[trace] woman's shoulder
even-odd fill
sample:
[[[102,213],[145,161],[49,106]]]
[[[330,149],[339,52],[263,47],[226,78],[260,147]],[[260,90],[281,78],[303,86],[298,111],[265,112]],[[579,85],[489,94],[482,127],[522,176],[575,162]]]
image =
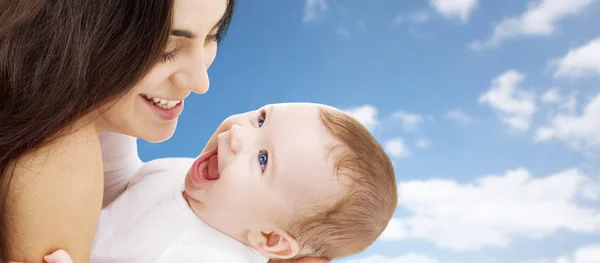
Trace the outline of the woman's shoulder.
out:
[[[9,234],[15,246],[28,246],[27,254],[13,256],[33,260],[38,256],[48,254],[48,248],[59,247],[69,251],[74,251],[71,255],[76,263],[89,258],[89,251],[95,231],[102,202],[103,184],[101,150],[98,136],[93,126],[82,126],[67,131],[65,135],[21,157],[13,166],[9,193],[12,205],[11,216],[19,219],[13,221],[9,228],[13,231]],[[53,237],[53,240],[38,237],[46,237]],[[74,226],[78,231],[73,231]]]
[[[50,176],[53,174],[65,174],[82,172],[93,173],[102,173],[102,163],[101,150],[98,135],[93,125],[89,124],[73,128],[64,132],[62,136],[23,156],[16,162],[16,166],[14,171],[17,175],[21,173],[42,173],[46,176]]]

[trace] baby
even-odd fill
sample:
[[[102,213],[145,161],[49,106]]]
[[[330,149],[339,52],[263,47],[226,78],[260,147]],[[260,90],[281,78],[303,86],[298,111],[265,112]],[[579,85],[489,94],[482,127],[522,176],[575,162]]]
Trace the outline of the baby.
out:
[[[106,206],[101,213],[99,224],[92,248],[91,262],[206,262],[265,263],[272,259],[289,259],[307,256],[336,259],[361,252],[373,243],[386,227],[397,205],[397,189],[392,164],[380,145],[363,125],[347,114],[329,106],[306,103],[286,103],[266,106],[258,110],[228,117],[219,127],[197,159],[171,158],[142,163],[137,156],[134,139],[122,135],[102,140],[106,173]],[[128,149],[122,140],[130,140]]]

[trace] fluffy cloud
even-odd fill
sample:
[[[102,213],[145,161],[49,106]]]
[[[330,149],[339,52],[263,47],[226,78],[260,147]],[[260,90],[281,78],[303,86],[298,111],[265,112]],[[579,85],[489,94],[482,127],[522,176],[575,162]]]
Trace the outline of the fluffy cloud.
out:
[[[318,16],[319,16],[325,13],[328,9],[329,8],[325,0],[306,0],[304,11],[304,13],[303,22],[308,23],[306,22],[311,22],[317,20]]]
[[[401,122],[402,129],[407,132],[411,132],[415,131],[418,127],[420,125],[424,123],[425,119],[420,115],[412,113],[408,113],[403,111],[398,111],[392,115],[392,120],[397,120]]]
[[[600,37],[595,39],[594,39],[585,44],[572,49],[565,55],[561,58],[554,59],[551,63],[557,66],[556,70],[554,74],[555,77],[580,77],[589,74],[600,74]]]
[[[463,22],[467,22],[472,12],[474,11],[478,4],[478,0],[430,0],[430,5],[439,13],[448,18],[458,18]]]
[[[558,103],[562,101],[562,96],[558,90],[558,88],[552,88],[550,89],[549,89],[545,92],[544,93],[541,98],[541,101],[546,104],[554,104]]]
[[[388,139],[384,144],[384,148],[389,155],[395,158],[405,158],[410,156],[411,155],[403,140],[404,139],[398,138]]]
[[[465,124],[471,123],[473,121],[471,117],[462,110],[460,109],[454,109],[447,112],[444,117],[447,119],[456,121],[457,122]]]
[[[567,99],[560,105],[560,109],[563,110],[565,110],[570,113],[573,114],[577,105],[577,93],[574,93],[570,95],[568,99]]]
[[[571,113],[560,113],[553,117],[548,125],[537,129],[534,140],[537,141],[545,141],[553,139],[566,142],[572,149],[584,151],[600,149],[600,92],[588,102],[581,114]]]
[[[471,48],[476,50],[498,46],[502,42],[509,39],[525,36],[551,36],[556,30],[557,24],[562,20],[570,16],[575,16],[583,11],[596,0],[538,0],[536,3],[529,4],[527,10],[519,16],[506,18],[494,27],[493,34],[489,39],[482,42],[476,41],[470,44]]]
[[[408,231],[408,225],[403,221],[397,218],[392,218],[388,224],[388,225],[384,231],[381,235],[380,239],[383,240],[398,240],[405,239],[410,237]]]
[[[529,129],[531,118],[536,109],[534,97],[532,93],[519,89],[518,85],[525,79],[525,76],[516,70],[509,70],[495,78],[492,82],[491,88],[479,96],[479,102],[488,105],[497,112],[502,122],[517,131],[526,131]]]
[[[427,240],[442,248],[460,251],[476,250],[485,247],[505,247],[516,237],[541,238],[549,235],[560,229],[582,233],[594,233],[600,231],[600,211],[590,203],[598,202],[598,196],[590,195],[590,186],[597,183],[576,169],[569,169],[543,177],[533,177],[528,170],[521,168],[507,171],[502,175],[487,175],[467,184],[449,180],[434,179],[425,181],[407,181],[399,184],[399,206],[408,212],[411,216],[394,219],[381,237],[382,240],[394,240],[412,238]],[[591,206],[583,205],[583,200]]]
[[[371,131],[375,130],[379,124],[379,120],[377,119],[378,111],[374,106],[370,105],[363,105],[359,107],[343,110],[356,118]]]
[[[344,263],[436,263],[440,262],[437,259],[424,255],[413,253],[408,254],[394,257],[388,257],[380,255],[373,255],[362,258],[346,260]]]
[[[598,244],[593,244],[584,246],[576,250],[572,255],[566,256],[562,256],[555,259],[548,259],[546,258],[526,261],[521,263],[596,263],[600,262],[600,243]]]
[[[557,263],[595,263],[600,262],[600,244],[595,244],[591,245],[588,245],[580,248],[574,252],[572,256],[568,257],[562,257],[557,259]]]

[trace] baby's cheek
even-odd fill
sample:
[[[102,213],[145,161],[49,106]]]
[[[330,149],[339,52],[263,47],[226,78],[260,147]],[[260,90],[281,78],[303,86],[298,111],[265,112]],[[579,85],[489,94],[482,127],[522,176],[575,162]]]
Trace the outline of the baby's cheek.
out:
[[[212,199],[213,197],[213,202],[218,203],[220,208],[235,209],[241,205],[247,197],[247,193],[241,184],[239,185],[229,180],[224,180],[219,183],[218,187],[214,187],[212,190],[213,192]]]

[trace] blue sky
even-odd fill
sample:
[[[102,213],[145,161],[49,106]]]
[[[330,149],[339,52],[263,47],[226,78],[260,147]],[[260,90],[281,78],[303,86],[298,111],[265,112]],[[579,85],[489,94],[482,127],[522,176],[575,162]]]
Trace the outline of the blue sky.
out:
[[[397,214],[384,234],[369,250],[339,262],[363,263],[600,263],[600,35],[600,1],[586,0],[481,1],[467,0],[394,1],[390,0],[300,0],[288,1],[262,0],[258,1],[239,1],[232,26],[210,71],[211,87],[206,95],[193,95],[188,99],[176,133],[169,141],[159,144],[140,142],[140,154],[143,160],[166,157],[195,157],[221,121],[229,115],[255,109],[267,103],[307,101],[327,104],[349,111],[369,127],[394,160],[400,194]]]

